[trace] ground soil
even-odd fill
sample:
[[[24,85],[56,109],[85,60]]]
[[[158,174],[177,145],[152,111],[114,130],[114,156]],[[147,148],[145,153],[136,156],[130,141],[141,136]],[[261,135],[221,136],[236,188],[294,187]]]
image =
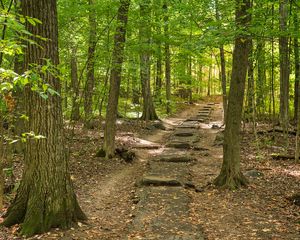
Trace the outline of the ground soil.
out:
[[[199,192],[191,191],[192,201],[191,208],[193,220],[201,225],[207,239],[288,239],[300,239],[300,207],[293,204],[288,198],[292,195],[300,191],[300,165],[291,160],[272,160],[271,153],[281,151],[282,137],[278,132],[273,141],[272,132],[255,138],[250,124],[245,124],[242,134],[242,161],[241,165],[243,172],[254,169],[264,174],[257,178],[250,178],[250,186],[234,191],[216,189],[211,183],[218,174],[222,163],[222,146],[214,145],[215,136],[221,129],[211,129],[213,124],[222,126],[222,114],[221,103],[214,110],[210,124],[202,124],[200,131],[200,144],[202,148],[208,150],[196,152],[198,161],[192,168],[193,183],[205,191]],[[199,109],[199,105],[184,105],[184,109],[163,120],[167,130],[147,128],[152,123],[146,123],[136,120],[119,119],[118,124],[117,146],[133,150],[138,156],[131,164],[119,158],[108,160],[94,156],[101,146],[103,138],[102,129],[86,130],[79,125],[67,128],[68,143],[70,148],[70,164],[73,181],[80,204],[87,215],[89,220],[85,223],[79,223],[70,230],[64,231],[56,229],[46,234],[35,236],[29,239],[114,239],[126,239],[130,234],[130,227],[133,220],[136,206],[135,194],[136,190],[135,182],[143,175],[150,157],[158,154],[175,126],[185,119],[194,115]],[[17,234],[19,226],[0,229],[0,240],[23,239]],[[265,129],[270,126],[261,123],[257,129]],[[22,164],[16,158],[15,165],[20,169]],[[291,149],[294,136],[289,136]],[[7,201],[13,198],[13,194],[7,196]],[[218,99],[208,99],[207,101],[218,101]],[[20,177],[20,170],[15,174]]]

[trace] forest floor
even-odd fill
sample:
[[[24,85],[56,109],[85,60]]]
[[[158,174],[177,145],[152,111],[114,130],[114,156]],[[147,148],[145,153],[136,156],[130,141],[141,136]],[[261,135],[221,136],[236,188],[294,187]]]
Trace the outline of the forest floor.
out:
[[[267,124],[259,123],[256,130],[261,133],[256,138],[251,129],[251,124],[245,124],[242,133],[242,159],[241,166],[242,170],[248,177],[250,184],[245,188],[234,191],[223,190],[215,188],[212,184],[213,179],[218,175],[222,162],[222,145],[220,141],[215,140],[222,130],[222,105],[218,98],[212,99],[192,105],[184,105],[182,109],[175,114],[163,120],[164,130],[159,129],[150,122],[146,123],[136,120],[130,120],[122,119],[118,120],[118,132],[117,141],[119,147],[130,149],[136,153],[136,159],[131,162],[127,162],[120,158],[115,158],[108,161],[95,156],[103,141],[103,132],[98,129],[90,130],[83,129],[81,125],[76,125],[72,131],[71,127],[67,129],[67,135],[70,148],[70,162],[71,172],[79,202],[88,217],[88,221],[66,231],[56,229],[46,234],[35,236],[29,239],[59,239],[63,240],[88,239],[112,240],[117,239],[145,239],[142,232],[138,233],[139,229],[132,230],[142,208],[137,197],[139,187],[136,183],[148,172],[150,159],[161,154],[177,126],[185,120],[193,116],[208,102],[217,102],[208,122],[200,124],[198,148],[190,149],[188,153],[197,160],[189,165],[189,179],[194,185],[192,189],[184,190],[188,197],[189,221],[194,224],[200,226],[205,239],[212,240],[226,240],[239,239],[243,240],[260,239],[266,240],[295,239],[300,239],[300,207],[292,203],[288,197],[300,192],[300,165],[291,160],[273,160],[270,154],[282,152],[283,138],[281,133],[269,133],[265,130],[272,128]],[[0,240],[23,239],[17,235],[18,226],[10,228],[0,228]],[[291,151],[293,149],[294,135],[289,137]],[[22,165],[16,160],[17,170]],[[199,239],[197,238],[181,238],[185,239]],[[6,198],[12,199],[12,195]]]

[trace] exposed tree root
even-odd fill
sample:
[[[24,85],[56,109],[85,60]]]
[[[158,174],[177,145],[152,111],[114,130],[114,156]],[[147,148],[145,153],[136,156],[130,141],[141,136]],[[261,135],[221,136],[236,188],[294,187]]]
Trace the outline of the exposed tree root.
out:
[[[213,182],[215,186],[220,187],[226,189],[234,190],[244,186],[247,186],[248,182],[247,178],[240,172],[237,174],[229,174],[222,172],[221,172],[219,176]]]

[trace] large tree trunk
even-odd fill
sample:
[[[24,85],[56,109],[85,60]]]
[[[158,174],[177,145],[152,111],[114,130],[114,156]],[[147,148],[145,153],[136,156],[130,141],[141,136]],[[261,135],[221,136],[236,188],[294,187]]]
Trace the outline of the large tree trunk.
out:
[[[141,19],[140,30],[140,40],[142,45],[140,55],[140,74],[142,86],[143,107],[143,111],[141,119],[144,120],[153,120],[158,119],[158,117],[155,110],[153,101],[152,97],[150,79],[151,81],[151,61],[150,63],[151,53],[150,45],[151,39],[151,27],[150,23],[151,19],[151,1],[147,0],[143,0],[140,4],[140,15]]]
[[[224,140],[223,151],[224,157],[221,171],[218,177],[214,180],[215,185],[227,188],[234,189],[246,184],[247,182],[240,169],[240,127],[241,123],[244,94],[248,62],[248,56],[250,45],[250,40],[249,36],[239,34],[235,40],[235,46],[233,54],[232,73],[227,114],[225,122],[226,123]],[[236,23],[239,28],[246,28],[250,22],[251,18],[248,12],[250,8],[250,0],[236,0]]]
[[[90,122],[93,116],[93,100],[95,80],[94,71],[95,61],[96,39],[97,33],[97,29],[96,14],[94,9],[95,7],[95,0],[89,0],[89,24],[90,28],[89,39],[88,56],[87,65],[87,76],[84,95],[84,101],[85,123],[85,127],[90,128]]]
[[[284,129],[287,130],[288,126],[289,116],[289,55],[288,38],[285,34],[287,33],[287,29],[288,13],[289,9],[288,4],[289,0],[279,0],[280,4],[280,12],[279,10],[280,18],[280,31],[282,35],[280,36],[279,41],[280,66],[280,122]]]
[[[171,112],[171,56],[170,52],[169,33],[169,20],[168,5],[168,1],[164,1],[163,7],[164,11],[164,25],[165,45],[165,72],[166,92],[166,110],[167,114],[170,114]]]
[[[79,96],[79,84],[78,75],[77,56],[77,50],[76,46],[73,46],[71,50],[71,59],[70,63],[71,71],[71,77],[72,97],[72,105],[71,116],[71,120],[76,121],[78,121],[80,118],[80,105],[78,100]]]
[[[104,144],[103,148],[106,154],[106,158],[110,158],[114,156],[115,152],[115,144],[116,124],[119,94],[120,88],[122,69],[123,60],[124,56],[124,51],[126,36],[126,28],[128,17],[128,13],[130,4],[130,0],[120,0],[120,6],[118,10],[117,25],[115,34],[114,39],[114,46],[112,60],[112,64],[110,78],[110,85],[108,103],[106,111],[106,121],[104,135]]]
[[[71,181],[68,168],[68,155],[67,157],[63,131],[63,124],[61,100],[60,96],[49,96],[48,101],[42,98],[28,87],[25,94],[25,103],[27,115],[29,119],[27,128],[37,134],[43,135],[46,139],[32,139],[27,141],[26,145],[23,176],[15,198],[8,210],[7,215],[3,224],[6,226],[22,223],[21,228],[21,234],[29,236],[34,234],[48,231],[52,227],[57,227],[66,228],[71,226],[72,222],[79,220],[84,220],[85,216],[78,205]],[[43,65],[46,59],[50,59],[54,65],[58,65],[58,38],[56,0],[22,0],[22,15],[32,17],[42,20],[42,24],[32,25],[26,22],[26,29],[35,36],[40,36],[49,40],[45,41],[35,38],[39,45],[27,44],[25,51],[25,59],[24,63],[25,69],[29,69],[31,64]],[[50,73],[42,75],[43,81],[59,92],[61,87],[58,79]]]

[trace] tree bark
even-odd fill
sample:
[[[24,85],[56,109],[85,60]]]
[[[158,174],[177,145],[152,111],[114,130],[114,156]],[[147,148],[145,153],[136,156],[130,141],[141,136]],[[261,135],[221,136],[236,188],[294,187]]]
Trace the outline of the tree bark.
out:
[[[150,79],[151,81],[151,64],[150,60],[151,56],[151,27],[150,23],[151,19],[151,1],[147,0],[143,0],[140,4],[140,14],[141,20],[139,32],[140,36],[140,41],[142,45],[140,55],[140,75],[142,87],[143,107],[143,112],[141,118],[143,120],[154,120],[158,119],[158,117],[155,110],[153,101],[152,97]]]
[[[280,124],[286,131],[288,127],[289,115],[289,51],[287,31],[288,11],[289,9],[288,4],[289,0],[279,0],[280,4],[280,8],[279,12],[280,18],[280,31],[281,35],[279,39],[279,44],[280,66]]]
[[[87,64],[87,76],[84,95],[84,101],[85,123],[85,127],[90,128],[90,122],[93,116],[93,100],[95,81],[94,71],[95,65],[95,56],[96,46],[97,38],[96,40],[97,33],[97,29],[96,14],[94,9],[95,7],[95,0],[89,0],[89,25],[90,29],[89,38],[88,57]]]
[[[222,43],[219,48],[220,54],[221,75],[222,94],[223,98],[223,109],[224,113],[223,116],[224,122],[226,118],[227,106],[227,90],[226,69],[226,65],[224,47]],[[219,21],[220,21],[219,4],[218,0],[215,0],[216,10],[216,20]]]
[[[115,153],[115,145],[116,125],[118,102],[121,80],[123,59],[124,57],[124,52],[126,37],[126,29],[128,18],[128,13],[130,4],[130,0],[120,0],[120,6],[118,10],[117,19],[117,25],[115,34],[114,39],[114,46],[112,60],[112,64],[110,78],[110,87],[109,92],[108,103],[106,113],[106,121],[104,133],[104,144],[103,148],[105,152],[107,159],[113,157]]]
[[[295,65],[295,115],[296,113],[298,114],[294,117],[297,121],[297,127],[296,142],[295,157],[295,161],[299,163],[300,147],[300,105],[300,93],[299,95],[300,89],[300,59],[299,42],[297,37],[295,37],[294,42]],[[296,9],[294,17],[295,30],[298,31],[299,27],[298,18],[298,13]]]
[[[71,120],[74,121],[78,121],[80,118],[80,105],[78,100],[79,92],[79,86],[78,73],[77,56],[77,50],[76,46],[72,46],[71,53],[71,59],[70,63],[71,73],[71,77],[72,97],[72,101]]]
[[[165,43],[165,47],[164,45],[165,51],[165,73],[166,91],[166,113],[169,114],[171,113],[171,59],[169,38],[169,20],[168,5],[167,1],[164,1],[163,7],[164,13],[164,27]]]
[[[161,36],[162,32],[161,25],[161,11],[162,5],[161,0],[157,0],[153,3],[155,3],[155,8],[157,8],[156,14],[155,18],[158,25],[156,28],[157,34],[158,36],[156,41],[157,49],[156,69],[155,89],[155,96],[157,102],[162,103],[161,95],[162,83],[162,72],[163,74],[162,66],[163,68],[162,61],[162,45]]]
[[[223,150],[224,157],[221,171],[218,177],[214,180],[215,185],[231,189],[239,188],[241,186],[247,184],[247,180],[243,175],[240,169],[240,131],[245,85],[248,62],[248,57],[250,45],[250,37],[240,33],[237,36],[235,40],[235,46],[233,54],[232,73],[227,114],[225,122],[226,123]],[[236,0],[236,24],[239,29],[243,28],[244,32],[246,32],[251,19],[249,12],[250,6],[250,0]]]
[[[51,227],[58,227],[65,228],[70,227],[74,221],[87,219],[78,204],[71,182],[68,165],[68,158],[65,145],[63,130],[62,105],[60,96],[54,95],[45,100],[27,87],[25,94],[25,100],[26,112],[29,119],[27,128],[37,134],[45,135],[45,139],[36,140],[32,139],[27,141],[24,159],[24,170],[21,183],[18,189],[17,194],[12,204],[9,208],[3,226],[9,226],[21,223],[21,234],[28,236],[48,231]],[[36,18],[42,21],[42,24],[38,24],[34,26],[27,22],[26,25],[26,30],[30,32],[35,36],[40,36],[48,40],[44,41],[38,38],[34,39],[39,45],[27,44],[25,51],[24,69],[30,69],[31,64],[43,65],[46,59],[50,59],[53,65],[58,65],[58,37],[56,0],[22,0],[22,15]],[[50,73],[42,74],[44,82],[48,83],[54,89],[60,93],[61,86],[58,79]]]
[[[297,122],[298,118],[299,98],[299,91],[300,73],[300,65],[299,46],[299,40],[296,36],[294,39],[294,43],[295,67],[295,74],[294,93],[294,118]],[[295,31],[298,31],[299,29],[299,24],[298,13],[298,9],[297,8],[294,12],[294,23]]]
[[[265,51],[264,53],[265,44],[264,40],[260,39],[257,42],[257,89],[256,87],[257,92],[256,103],[257,111],[258,115],[262,115],[264,113],[265,109],[265,101],[266,97],[265,90],[266,80],[265,61]]]

